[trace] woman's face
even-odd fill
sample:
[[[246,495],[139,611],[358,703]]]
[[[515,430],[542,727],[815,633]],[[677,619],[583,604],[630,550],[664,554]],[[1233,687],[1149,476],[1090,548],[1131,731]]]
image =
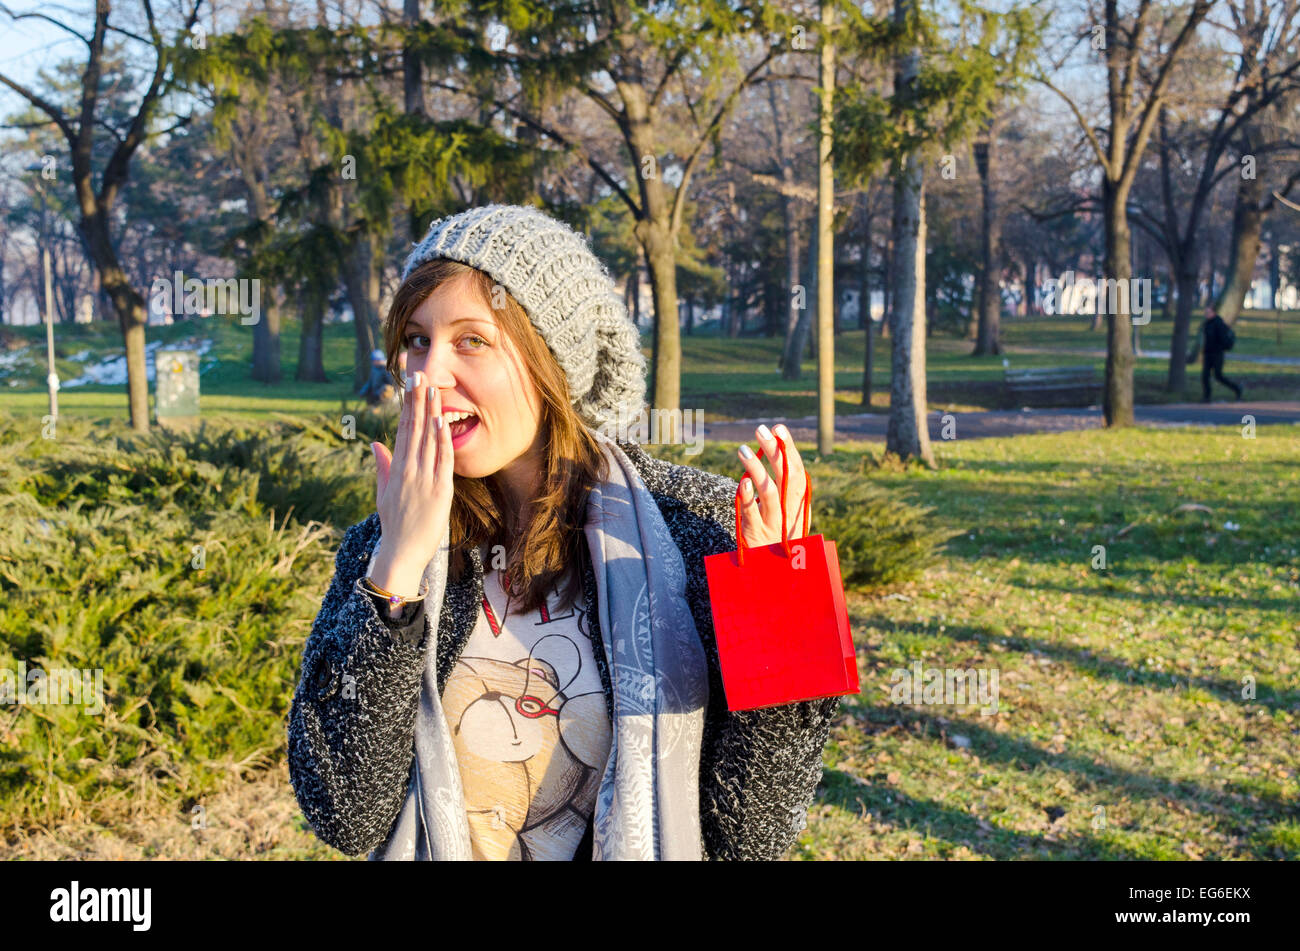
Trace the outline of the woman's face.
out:
[[[408,352],[407,374],[424,373],[428,385],[439,388],[444,418],[460,411],[474,415],[451,426],[456,475],[477,479],[503,471],[508,485],[528,494],[540,469],[540,397],[520,357],[498,322],[492,309],[472,292],[468,274],[442,284],[414,311],[403,333]]]

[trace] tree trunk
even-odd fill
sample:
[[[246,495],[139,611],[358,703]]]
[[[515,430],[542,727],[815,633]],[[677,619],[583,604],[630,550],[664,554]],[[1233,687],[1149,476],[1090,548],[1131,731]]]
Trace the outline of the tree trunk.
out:
[[[1281,276],[1281,254],[1276,227],[1271,227],[1268,240],[1269,252],[1270,309],[1280,312]]]
[[[936,468],[928,433],[925,354],[925,259],[926,241],[923,169],[919,152],[914,150],[895,163],[892,232],[893,241],[892,278],[894,301],[890,316],[892,324],[891,399],[885,451],[904,459],[918,459],[930,468]],[[920,51],[913,47],[898,57],[895,81],[896,98],[908,99],[916,83],[920,65]],[[897,0],[894,12],[895,23],[901,26],[915,8],[918,0]]]
[[[731,266],[731,272],[732,278],[729,285],[731,291],[729,298],[732,304],[728,317],[727,330],[727,337],[734,340],[742,335],[744,328],[746,309],[746,286],[744,276],[744,263],[732,261]]]
[[[645,170],[647,159],[656,162],[651,175],[643,173],[636,178],[642,201],[634,232],[647,260],[654,303],[654,336],[651,408],[667,412],[668,432],[661,434],[665,442],[680,442],[680,433],[673,410],[680,409],[681,342],[678,320],[676,264],[677,240],[673,222],[674,192],[660,179],[653,118],[646,88],[616,77],[615,83],[624,103],[624,136],[630,154],[637,157],[639,166]],[[683,177],[678,189],[688,188],[688,179]],[[632,38],[625,36],[620,42],[630,45]]]
[[[423,77],[423,64],[412,44],[408,42],[403,48],[402,62],[403,76],[403,109],[406,114],[423,119],[427,114],[424,100]],[[433,215],[412,207],[407,208],[407,227],[411,243],[415,244],[422,240]],[[403,0],[403,25],[407,31],[405,35],[410,38],[423,23],[420,0]]]
[[[301,331],[298,364],[294,379],[304,382],[328,382],[323,365],[323,324],[328,295],[316,282],[310,280],[301,292]]]
[[[1209,228],[1207,262],[1206,299],[1207,303],[1214,300],[1216,296],[1217,252],[1217,229]]]
[[[81,226],[95,266],[102,276],[103,287],[111,302],[123,336],[126,356],[129,427],[138,432],[149,432],[150,422],[146,354],[146,336],[147,314],[144,300],[131,284],[119,261],[109,233],[107,221],[93,198],[88,214],[84,200]],[[79,192],[90,193],[89,175],[84,182],[78,182]]]
[[[824,458],[834,450],[834,338],[837,331],[836,308],[836,291],[834,277],[834,177],[831,156],[833,141],[831,126],[835,77],[836,47],[833,38],[835,6],[831,0],[820,0],[821,24],[826,37],[821,44],[819,78],[820,89],[818,151],[818,206],[817,225],[819,237],[817,318],[819,343],[818,364],[818,453]]]
[[[872,366],[874,354],[874,327],[871,314],[870,295],[870,264],[872,212],[869,195],[864,195],[864,218],[859,267],[859,322],[864,330],[864,360],[862,390],[862,405],[869,410],[871,405],[872,379]]]
[[[995,208],[995,198],[991,182],[995,132],[989,131],[987,142],[976,143],[976,154],[982,197],[981,241],[982,247],[982,267],[977,304],[977,334],[973,355],[979,356],[1000,354],[1000,326],[1001,296],[999,283],[998,248],[1001,236],[1001,223]]]
[[[372,353],[376,345],[373,329],[375,318],[371,311],[370,286],[371,271],[369,241],[358,237],[343,252],[340,264],[346,291],[354,316],[355,359],[354,364],[354,389],[358,389],[369,379]]]
[[[681,360],[680,333],[677,317],[676,265],[673,240],[663,223],[652,220],[641,220],[637,228],[648,258],[654,305],[654,365],[653,408],[663,410],[679,409]],[[677,433],[663,435],[666,442],[678,442]],[[672,423],[672,413],[664,417]]]
[[[886,240],[886,246],[884,250],[884,261],[889,263],[882,268],[883,274],[883,312],[879,332],[881,340],[891,337],[890,327],[895,295],[895,283],[893,271],[894,251],[894,239],[891,222],[891,231]]]
[[[367,287],[366,294],[369,305],[373,333],[377,342],[383,340],[383,326],[384,316],[381,312],[383,289],[384,255],[384,239],[379,235],[372,235],[367,244]]]
[[[809,247],[808,261],[807,298],[808,306],[804,309],[802,331],[804,340],[808,346],[808,357],[813,360],[818,360],[819,326],[816,310],[820,287],[818,261],[819,257],[820,232],[817,226],[817,220],[815,216],[812,222],[813,237]]]
[[[1196,298],[1198,270],[1194,247],[1191,255],[1175,258],[1177,296],[1170,348],[1170,360],[1167,377],[1166,388],[1170,393],[1181,393],[1186,383],[1186,355],[1190,348],[1192,316]]]
[[[1241,178],[1237,188],[1227,276],[1222,294],[1215,308],[1227,324],[1233,324],[1240,314],[1245,297],[1251,286],[1260,246],[1260,238],[1263,215],[1261,208],[1263,181],[1257,165],[1255,178]]]
[[[918,459],[932,469],[935,464],[928,434],[925,365],[925,261],[924,184],[920,158],[915,152],[906,156],[902,169],[895,175],[893,228],[895,250],[892,265],[895,277],[895,302],[890,316],[892,325],[891,396],[886,451],[905,459]],[[906,56],[901,74],[915,76],[917,56],[913,53]]]
[[[763,283],[763,336],[770,339],[784,332],[784,326],[788,305],[787,301],[788,289],[782,280],[769,277]],[[780,360],[782,355],[778,354],[778,371],[780,368]]]
[[[799,283],[799,237],[793,203],[794,199],[788,195],[782,195],[781,199],[785,237],[788,292],[787,296],[785,336],[780,364],[783,379],[797,379],[800,371],[798,355],[794,347],[797,328],[801,313],[797,299]]]
[[[800,273],[801,260],[794,265],[796,272],[796,280],[793,287],[801,291],[791,305],[795,324],[790,329],[787,338],[784,360],[781,364],[781,379],[799,379],[803,371],[803,351],[807,346],[807,335],[809,335],[809,300],[816,300],[815,296],[816,288],[810,286],[814,279],[806,272]],[[816,230],[814,226],[813,237],[809,243],[810,256],[816,254]]]
[[[1107,306],[1107,353],[1103,402],[1103,413],[1106,427],[1132,426],[1134,421],[1132,323],[1130,313],[1108,313],[1112,309]],[[1126,212],[1127,190],[1119,187],[1104,177],[1104,214],[1106,234],[1105,277],[1127,285],[1131,276],[1130,235]],[[1099,297],[1098,312],[1105,297],[1104,291]]]
[[[273,384],[282,382],[281,361],[281,312],[277,302],[272,302],[271,306],[264,308],[260,320],[253,326],[253,362],[251,378],[267,384]]]

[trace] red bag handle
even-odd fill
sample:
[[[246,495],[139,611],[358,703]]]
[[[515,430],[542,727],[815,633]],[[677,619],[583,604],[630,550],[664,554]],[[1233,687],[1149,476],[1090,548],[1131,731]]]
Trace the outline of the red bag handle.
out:
[[[784,489],[788,484],[788,458],[783,441],[778,436],[776,440],[780,451],[782,463],[782,487],[779,493],[782,518],[782,542],[787,558],[791,553],[788,536],[785,497]],[[738,545],[737,551],[739,563],[743,567],[744,561],[745,544],[741,529],[741,500],[742,486],[738,486],[734,502],[736,522],[736,537]],[[802,504],[803,512],[803,536],[808,534],[810,519],[811,478],[805,467],[806,486]],[[764,451],[760,445],[756,455],[758,459],[762,460]]]

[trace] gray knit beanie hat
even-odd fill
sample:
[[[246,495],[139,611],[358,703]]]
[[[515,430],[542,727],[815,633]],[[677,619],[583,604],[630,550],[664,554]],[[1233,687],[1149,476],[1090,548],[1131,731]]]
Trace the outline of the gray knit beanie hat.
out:
[[[409,254],[402,273],[402,281],[423,262],[442,257],[470,265],[486,273],[520,303],[565,373],[575,411],[591,427],[612,436],[620,418],[636,419],[644,409],[646,360],[640,349],[639,336],[604,264],[592,252],[585,236],[537,209],[525,206],[490,204],[434,221],[424,239]]]

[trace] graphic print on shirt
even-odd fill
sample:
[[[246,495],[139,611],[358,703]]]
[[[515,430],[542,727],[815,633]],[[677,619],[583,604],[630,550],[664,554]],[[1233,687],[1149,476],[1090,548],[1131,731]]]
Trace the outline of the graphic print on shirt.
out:
[[[611,741],[608,713],[586,630],[586,611],[579,606],[558,617],[548,607],[525,616],[513,615],[499,623],[488,603],[447,681],[442,702],[459,758],[475,857],[479,859],[570,860],[587,827]],[[484,588],[495,592],[505,601],[498,583]]]

